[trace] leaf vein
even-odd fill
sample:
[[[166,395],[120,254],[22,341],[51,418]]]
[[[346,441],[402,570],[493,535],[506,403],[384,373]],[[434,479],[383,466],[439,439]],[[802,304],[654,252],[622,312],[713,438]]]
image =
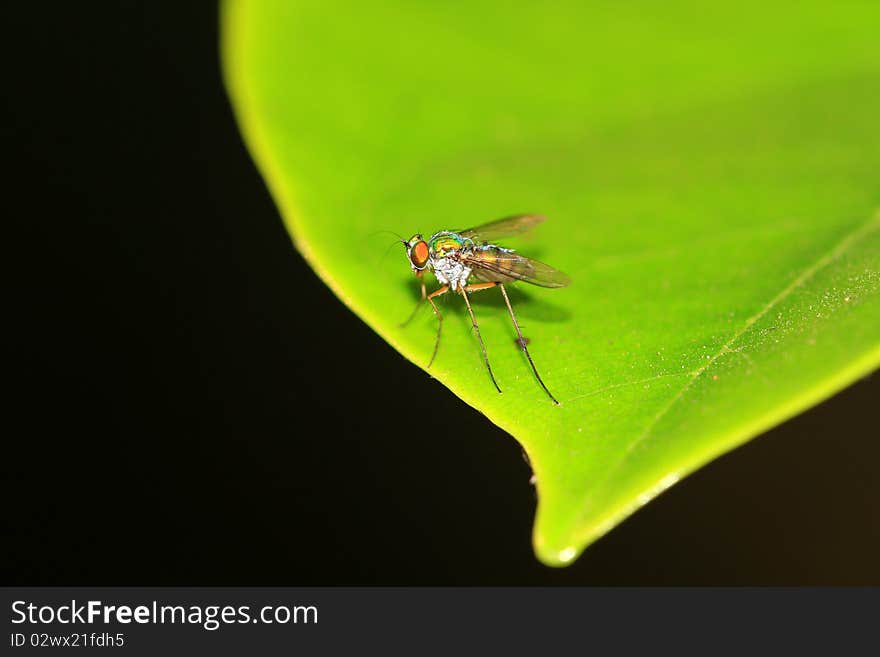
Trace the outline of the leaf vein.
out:
[[[846,236],[829,251],[794,279],[752,316],[700,367],[688,373],[689,379],[681,389],[652,419],[641,434],[627,446],[619,460],[592,489],[597,490],[616,474],[635,449],[649,438],[654,429],[662,419],[687,393],[697,379],[721,357],[731,351],[731,347],[757,322],[772,309],[821,270],[836,261],[857,241],[880,227],[880,211],[865,223]]]
[[[652,376],[632,381],[627,381],[608,385],[576,396],[567,400],[562,400],[568,403],[590,397],[618,388],[637,385],[654,381],[663,378],[687,376],[693,372],[671,372]]]

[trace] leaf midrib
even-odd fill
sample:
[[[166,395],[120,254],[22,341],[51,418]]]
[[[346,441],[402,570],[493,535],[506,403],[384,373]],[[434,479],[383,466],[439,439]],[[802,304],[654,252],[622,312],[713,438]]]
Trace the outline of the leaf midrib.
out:
[[[620,458],[594,486],[590,487],[587,497],[594,497],[596,491],[601,490],[623,466],[637,447],[649,439],[655,427],[690,390],[696,381],[722,356],[731,352],[731,347],[741,338],[763,317],[772,309],[823,269],[833,263],[845,254],[847,250],[861,238],[880,228],[880,211],[861,225],[855,228],[831,249],[795,278],[757,312],[746,320],[742,326],[713,354],[698,368],[685,374],[689,378],[679,391],[650,421],[642,433],[629,443]],[[634,384],[639,382],[620,383],[582,396],[588,396],[613,388]],[[582,511],[577,519],[579,525],[586,516],[588,511]],[[649,380],[672,375],[659,375]]]

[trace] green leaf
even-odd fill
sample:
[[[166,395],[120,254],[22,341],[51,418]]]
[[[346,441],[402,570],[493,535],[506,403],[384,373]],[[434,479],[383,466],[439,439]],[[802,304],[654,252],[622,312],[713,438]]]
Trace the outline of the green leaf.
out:
[[[537,555],[548,564],[563,564],[651,498],[701,465],[873,371],[880,361],[880,8],[877,3],[506,3],[489,1],[336,3],[251,0],[226,3],[223,15],[223,52],[227,81],[243,132],[300,251],[339,298],[415,365],[426,368],[434,344],[435,320],[426,306],[407,327],[400,326],[418,299],[418,285],[394,236],[471,226],[515,212],[542,212],[550,220],[510,245],[571,274],[573,286],[555,291],[522,285],[510,294],[540,373],[562,405],[551,404],[528,369],[497,289],[471,296],[502,396],[490,384],[461,297],[443,298],[444,334],[430,374],[523,443],[535,471],[539,500],[534,539]],[[412,418],[426,441],[455,430],[456,417]],[[383,372],[358,372],[355,363],[330,364],[381,391]]]

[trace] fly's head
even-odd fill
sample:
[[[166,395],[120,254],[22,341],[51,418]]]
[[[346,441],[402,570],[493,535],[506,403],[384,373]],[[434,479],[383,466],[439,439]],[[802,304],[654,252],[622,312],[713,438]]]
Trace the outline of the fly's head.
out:
[[[421,276],[428,265],[429,259],[429,248],[427,242],[423,239],[421,234],[416,234],[407,241],[402,242],[406,248],[406,253],[413,272],[416,276]]]

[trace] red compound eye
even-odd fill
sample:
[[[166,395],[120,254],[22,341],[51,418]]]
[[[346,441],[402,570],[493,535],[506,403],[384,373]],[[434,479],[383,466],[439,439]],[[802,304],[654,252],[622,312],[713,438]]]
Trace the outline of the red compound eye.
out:
[[[410,258],[413,265],[418,268],[423,268],[428,261],[429,251],[427,243],[423,240],[416,243],[412,248],[410,252]]]

